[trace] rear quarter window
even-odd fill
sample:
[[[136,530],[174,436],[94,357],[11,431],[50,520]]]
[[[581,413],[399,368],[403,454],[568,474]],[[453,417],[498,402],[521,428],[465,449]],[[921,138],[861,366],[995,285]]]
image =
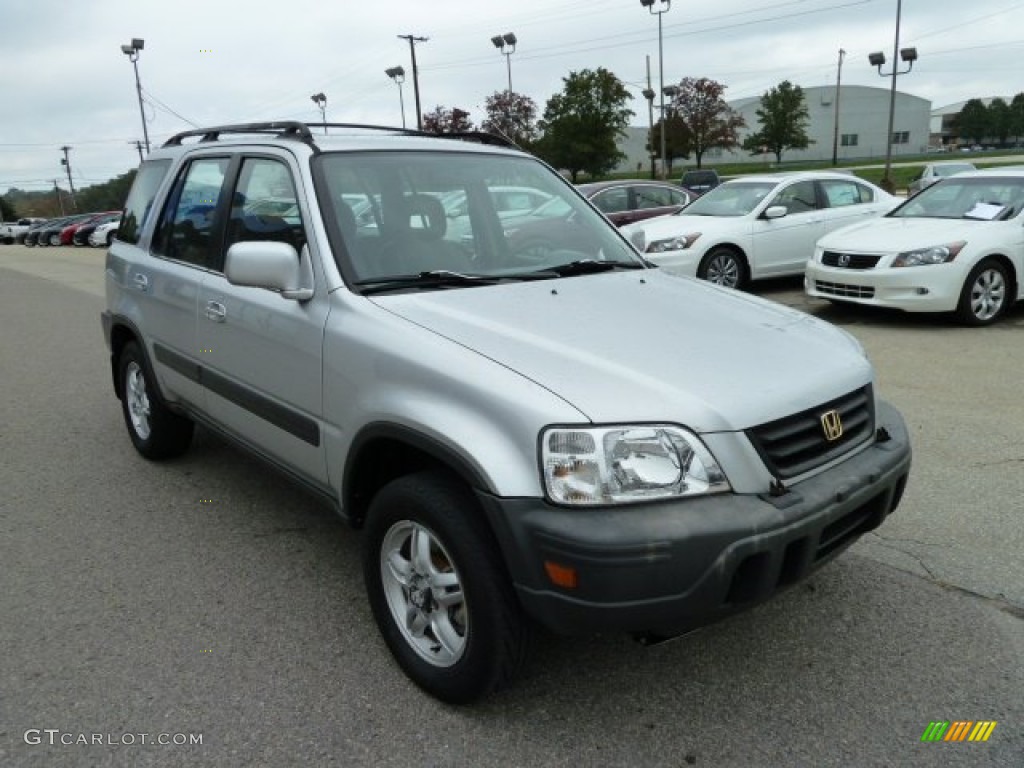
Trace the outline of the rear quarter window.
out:
[[[138,242],[141,232],[152,209],[156,194],[171,165],[170,159],[145,161],[139,169],[126,202],[117,236],[118,240],[134,244]]]

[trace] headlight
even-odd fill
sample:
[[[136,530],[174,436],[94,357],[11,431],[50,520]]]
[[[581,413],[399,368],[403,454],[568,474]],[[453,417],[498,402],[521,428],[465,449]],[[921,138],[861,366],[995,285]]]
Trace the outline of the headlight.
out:
[[[649,253],[658,253],[676,250],[684,250],[690,248],[695,241],[700,237],[701,233],[691,233],[683,235],[654,241],[647,245],[646,251]]]
[[[894,267],[909,267],[947,263],[953,260],[966,244],[965,240],[952,243],[935,246],[899,253],[891,265]]]
[[[591,428],[552,428],[542,432],[541,457],[545,485],[548,496],[557,503],[575,505],[605,505],[704,495],[729,490],[728,482],[711,453],[695,435],[681,428],[667,425],[639,425]]]

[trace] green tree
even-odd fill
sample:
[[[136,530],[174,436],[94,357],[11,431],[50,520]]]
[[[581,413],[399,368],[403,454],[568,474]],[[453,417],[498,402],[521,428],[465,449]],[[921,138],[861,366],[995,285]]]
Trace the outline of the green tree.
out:
[[[956,126],[960,138],[974,142],[979,143],[987,136],[991,134],[990,127],[989,113],[983,102],[976,98],[967,101],[956,119]]]
[[[1010,124],[1010,134],[1015,140],[1019,140],[1024,134],[1024,91],[1015,95],[1010,104],[1010,111],[1011,115]]]
[[[555,167],[568,170],[574,183],[582,170],[593,176],[600,176],[612,171],[623,156],[617,146],[617,139],[625,133],[625,129],[634,113],[626,105],[632,97],[618,78],[605,68],[570,73],[563,81],[564,90],[548,99],[539,127],[543,134],[535,147],[536,153]]]
[[[449,109],[439,105],[434,111],[423,115],[422,124],[424,131],[440,134],[466,132],[474,130],[473,122],[469,120],[469,113],[457,107]]]
[[[524,95],[506,90],[497,92],[487,98],[486,103],[487,116],[481,126],[482,130],[501,135],[524,147],[529,147],[537,138],[536,118],[538,109],[536,104],[532,99]]]
[[[722,96],[726,86],[708,78],[684,78],[680,83],[671,104],[672,109],[683,121],[690,134],[692,151],[695,157],[697,169],[701,168],[703,155],[711,148],[732,149],[738,145],[738,130],[745,126],[745,120],[728,106]]]
[[[1010,107],[1004,99],[1000,98],[994,98],[987,108],[988,113],[990,130],[989,136],[996,138],[1000,145],[1004,145],[1010,133],[1012,116]]]
[[[806,149],[812,141],[806,133],[810,119],[803,90],[800,86],[794,86],[789,80],[784,80],[777,87],[773,87],[763,94],[760,100],[760,106],[756,112],[760,126],[760,130],[747,136],[742,145],[743,149],[753,154],[759,154],[766,149],[775,155],[777,163],[781,163],[784,151],[791,149]]]
[[[10,221],[18,218],[13,204],[8,202],[6,198],[0,195],[0,221]]]
[[[665,130],[667,175],[671,177],[674,159],[688,159],[691,153],[692,140],[689,129],[680,116],[670,112],[667,119],[657,121],[649,135],[649,139],[645,149],[654,156],[660,157],[660,149],[661,133],[663,126]]]
[[[77,209],[84,212],[93,211],[112,211],[122,209],[135,177],[134,169],[107,182],[86,187],[77,193],[76,197]]]

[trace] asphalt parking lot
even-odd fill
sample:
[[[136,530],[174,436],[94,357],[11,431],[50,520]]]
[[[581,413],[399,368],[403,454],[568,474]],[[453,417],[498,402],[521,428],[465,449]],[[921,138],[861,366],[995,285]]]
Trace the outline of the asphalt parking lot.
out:
[[[100,329],[103,253],[94,249],[0,247],[0,368],[2,376],[0,535],[0,766],[231,766],[352,765],[489,766],[1021,766],[1024,753],[1024,304],[993,328],[966,329],[940,318],[832,306],[804,298],[797,280],[756,286],[754,291],[841,325],[860,339],[877,367],[879,392],[903,411],[914,439],[915,463],[903,505],[885,524],[811,579],[771,603],[676,641],[645,649],[620,636],[542,639],[520,683],[473,708],[450,708],[424,696],[403,677],[380,640],[363,595],[358,559],[360,539],[323,507],[246,455],[202,432],[188,456],[164,465],[147,464],[131,449],[114,395]],[[987,743],[922,743],[930,721],[996,721]],[[202,744],[153,744],[159,735],[195,739]]]

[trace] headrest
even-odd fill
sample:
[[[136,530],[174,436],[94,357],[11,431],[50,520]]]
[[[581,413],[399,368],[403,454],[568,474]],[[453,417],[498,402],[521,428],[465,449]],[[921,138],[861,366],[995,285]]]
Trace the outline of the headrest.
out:
[[[446,231],[447,221],[444,207],[436,197],[426,194],[414,194],[406,197],[404,201],[405,215],[403,226],[412,235],[423,240],[439,240],[443,238]]]

